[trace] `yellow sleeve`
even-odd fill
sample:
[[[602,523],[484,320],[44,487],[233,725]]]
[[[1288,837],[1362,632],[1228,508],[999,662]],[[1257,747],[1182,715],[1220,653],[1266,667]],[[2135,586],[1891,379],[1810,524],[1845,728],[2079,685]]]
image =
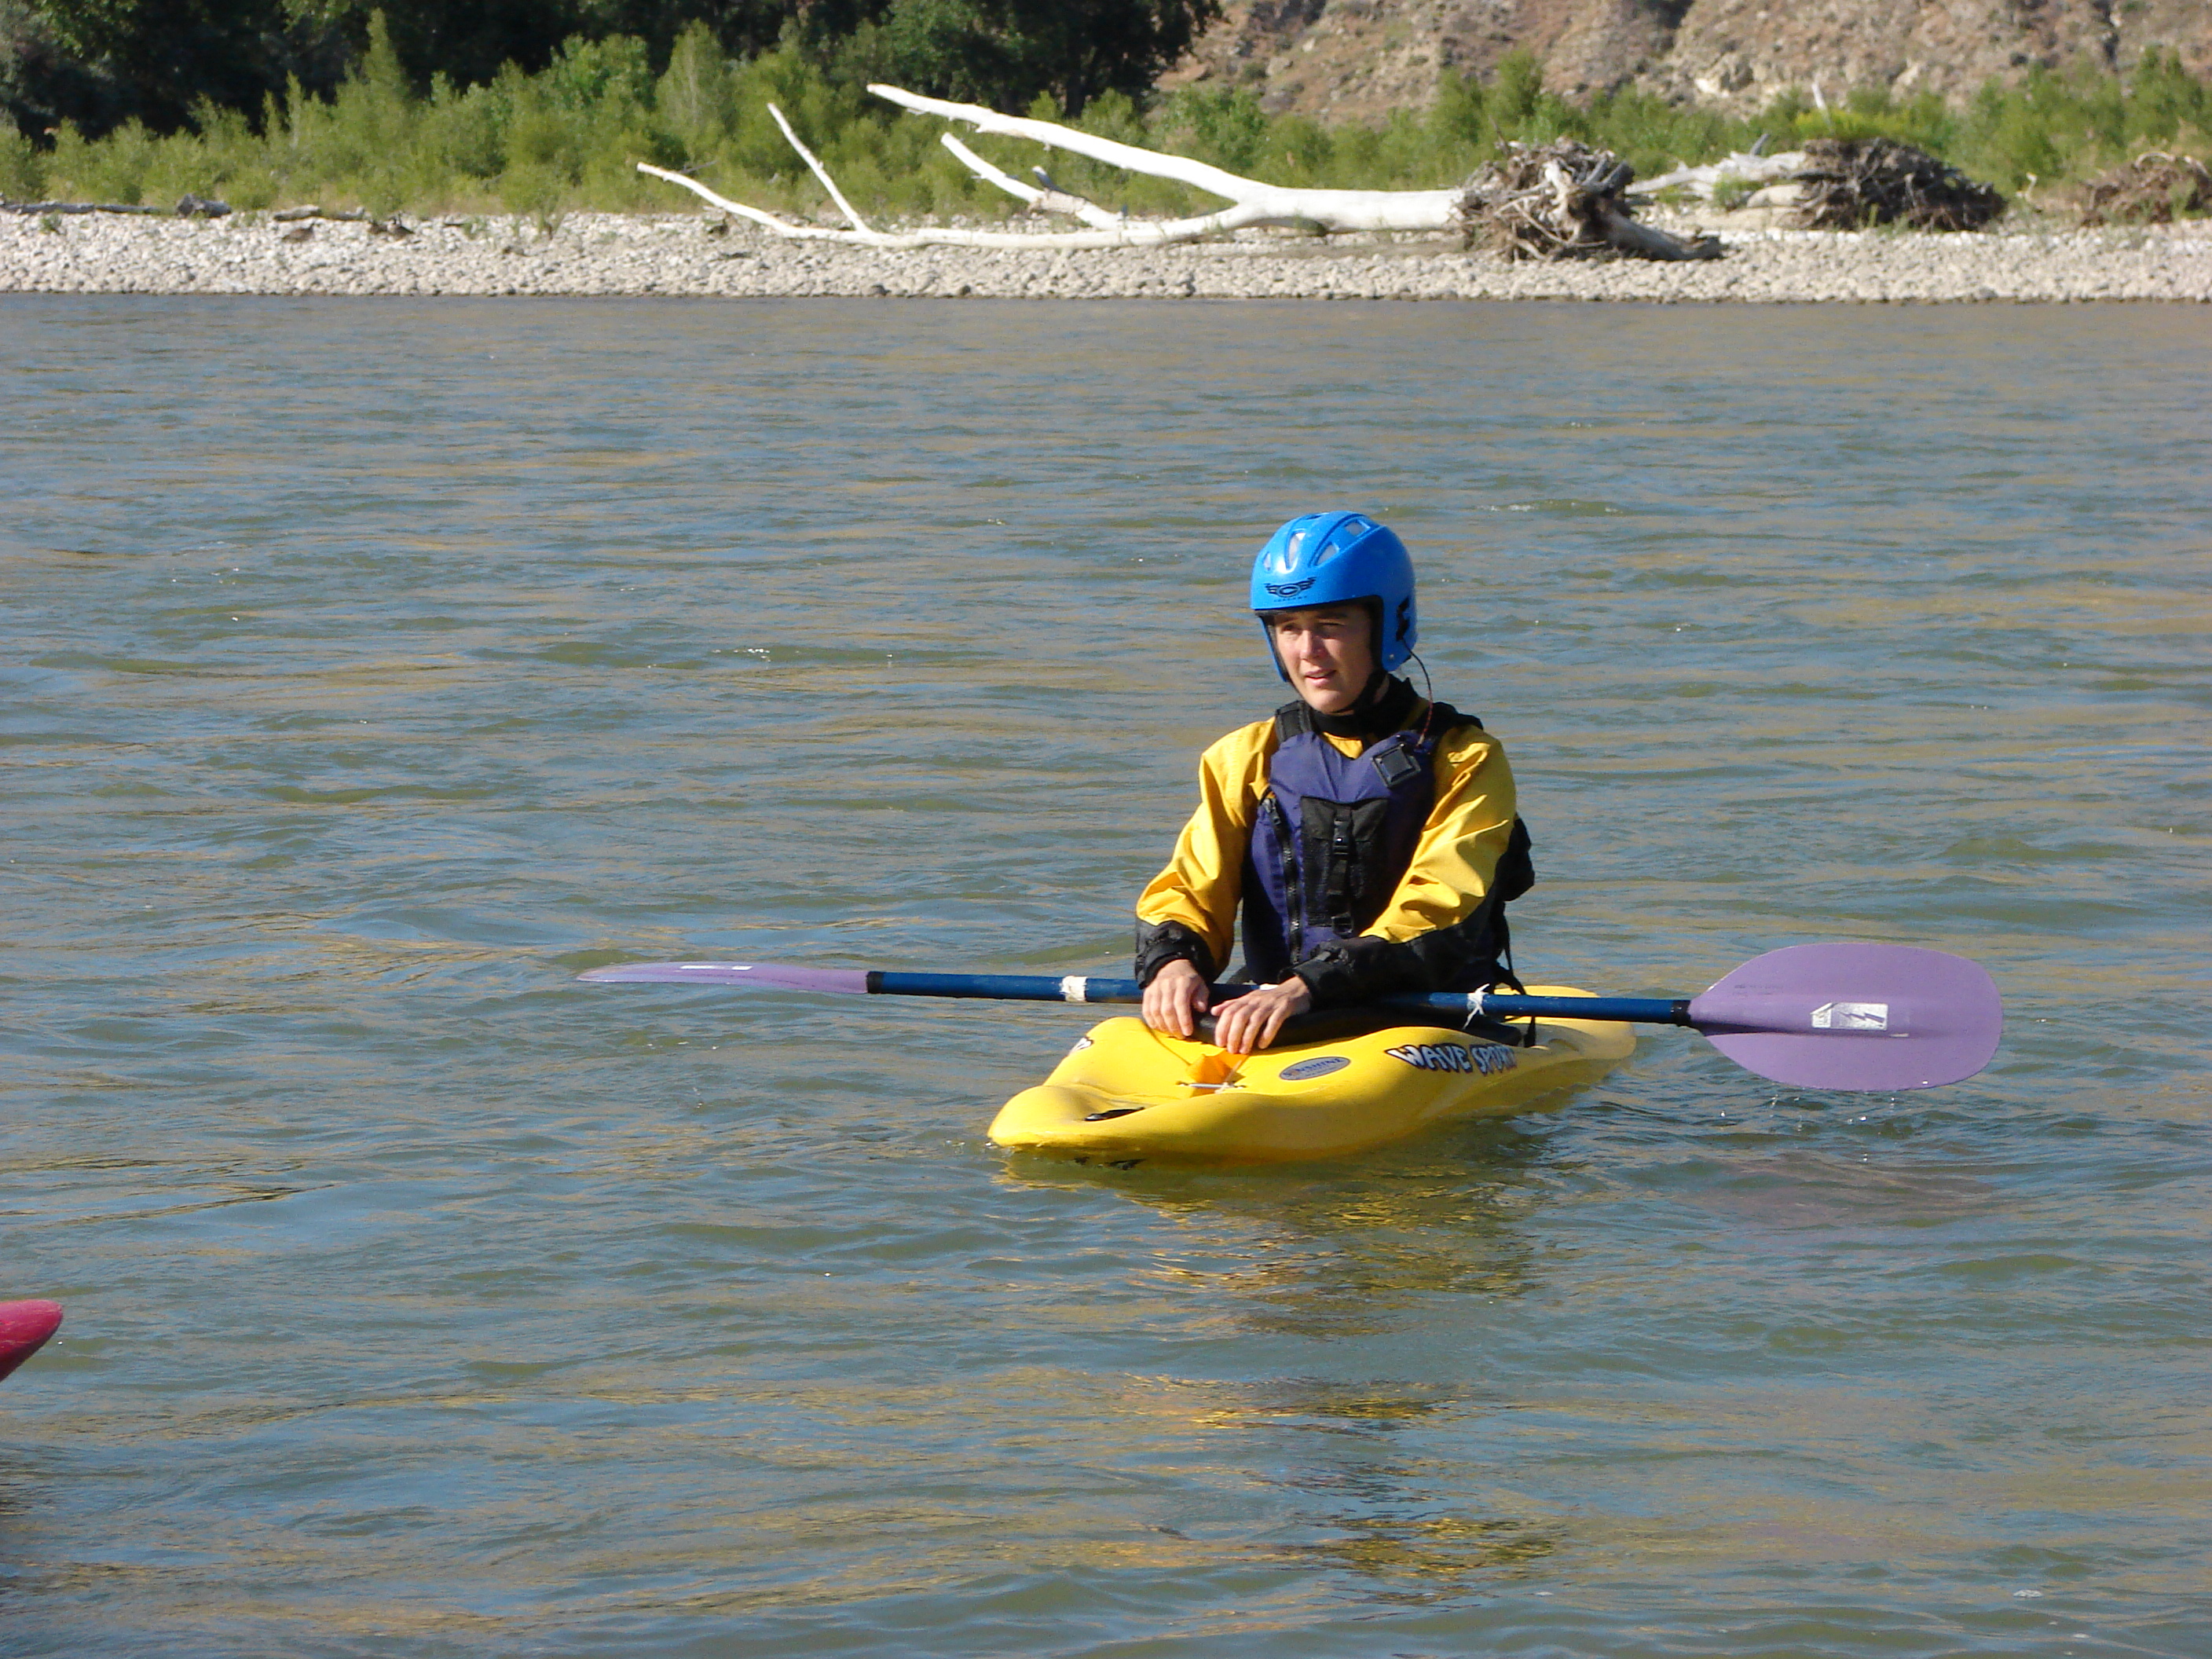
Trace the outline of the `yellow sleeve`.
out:
[[[1365,933],[1398,943],[1457,922],[1472,914],[1490,889],[1500,858],[1510,841],[1517,805],[1515,783],[1501,745],[1483,730],[1468,725],[1449,734],[1437,754],[1437,795],[1407,869],[1388,905]]]
[[[1235,731],[1210,746],[1200,758],[1200,803],[1179,836],[1168,866],[1146,887],[1135,907],[1138,921],[1150,925],[1171,921],[1183,924],[1204,939],[1219,971],[1225,971],[1232,953],[1243,865],[1267,763],[1276,744],[1272,718]]]

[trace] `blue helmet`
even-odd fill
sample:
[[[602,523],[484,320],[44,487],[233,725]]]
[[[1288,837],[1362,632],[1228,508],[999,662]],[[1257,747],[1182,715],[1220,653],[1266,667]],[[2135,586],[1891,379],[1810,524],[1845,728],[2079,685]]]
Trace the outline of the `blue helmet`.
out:
[[[1309,514],[1290,520],[1274,532],[1255,559],[1251,580],[1251,606],[1265,623],[1265,612],[1363,601],[1370,602],[1376,619],[1378,667],[1393,672],[1409,659],[1418,641],[1414,575],[1409,555],[1395,532],[1357,512]]]

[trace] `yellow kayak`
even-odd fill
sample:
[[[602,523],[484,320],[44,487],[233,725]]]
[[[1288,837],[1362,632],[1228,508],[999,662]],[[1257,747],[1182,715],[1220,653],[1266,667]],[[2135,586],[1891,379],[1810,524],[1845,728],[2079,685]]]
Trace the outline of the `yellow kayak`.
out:
[[[1594,1080],[1634,1052],[1634,1036],[1622,1023],[1538,1019],[1530,1046],[1510,1046],[1450,1028],[1407,1026],[1234,1056],[1209,1043],[1162,1035],[1127,1017],[1109,1019],[1091,1029],[1042,1084],[1018,1094],[1001,1109],[989,1129],[990,1139],[1005,1147],[1125,1167],[1145,1162],[1219,1163],[1281,1162],[1342,1156],[1393,1142],[1445,1121],[1518,1112],[1565,1088]],[[1587,996],[1571,988],[1533,987],[1531,995]]]

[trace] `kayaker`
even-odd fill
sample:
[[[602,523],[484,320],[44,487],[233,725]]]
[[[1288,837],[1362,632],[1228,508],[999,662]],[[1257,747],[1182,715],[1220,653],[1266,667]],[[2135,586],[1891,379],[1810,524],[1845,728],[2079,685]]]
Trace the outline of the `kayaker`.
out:
[[[1339,512],[1294,517],[1273,534],[1255,561],[1249,592],[1277,669],[1299,700],[1216,741],[1200,760],[1200,800],[1166,866],[1139,898],[1136,975],[1145,987],[1143,1017],[1152,1029],[1191,1037],[1228,961],[1241,905],[1246,975],[1262,988],[1213,1009],[1218,1046],[1243,1054],[1269,1045],[1289,1018],[1310,1010],[1355,1006],[1390,993],[1484,989],[1509,978],[1503,905],[1534,881],[1504,750],[1475,719],[1421,696],[1393,672],[1412,659],[1418,636],[1413,569],[1404,544],[1390,529],[1360,514]]]

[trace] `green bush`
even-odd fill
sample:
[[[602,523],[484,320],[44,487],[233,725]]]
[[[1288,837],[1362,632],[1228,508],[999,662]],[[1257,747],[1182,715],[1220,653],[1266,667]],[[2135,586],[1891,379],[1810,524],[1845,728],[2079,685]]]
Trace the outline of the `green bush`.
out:
[[[64,122],[57,131],[55,147],[46,161],[50,187],[60,197],[129,205],[141,204],[155,158],[157,143],[141,124],[132,119],[95,143],[87,141],[72,124]]]
[[[1155,127],[1159,137],[1188,137],[1189,155],[1233,173],[1249,175],[1261,166],[1270,147],[1270,122],[1255,96],[1248,90],[1192,87],[1180,89],[1164,101]]]
[[[1732,210],[1741,206],[1760,187],[1754,180],[1729,175],[1715,180],[1712,196],[1714,203],[1721,208]]]
[[[672,166],[688,166],[695,157],[710,155],[732,133],[737,112],[733,68],[724,58],[711,30],[702,22],[695,22],[684,30],[674,44],[666,69],[653,88],[653,105],[661,128],[672,143]]]
[[[7,123],[0,122],[0,198],[19,201],[34,201],[46,198],[46,160],[28,138]]]

